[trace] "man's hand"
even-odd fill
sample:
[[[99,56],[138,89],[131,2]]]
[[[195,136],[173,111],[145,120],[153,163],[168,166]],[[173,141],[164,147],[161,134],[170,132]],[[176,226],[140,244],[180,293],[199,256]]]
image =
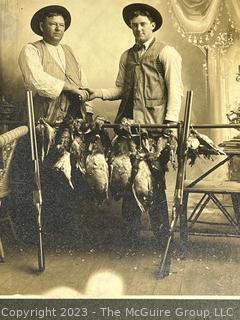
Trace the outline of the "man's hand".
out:
[[[164,124],[174,125],[178,125],[178,122],[169,120],[164,120]]]
[[[87,90],[80,88],[79,88],[75,85],[70,85],[72,84],[65,83],[63,90],[64,91],[70,92],[75,95],[77,95],[79,99],[81,102],[85,102],[88,101],[90,96]]]
[[[172,133],[176,138],[178,135],[178,131],[176,127],[176,129],[174,128],[165,128],[164,131],[168,136],[168,133]],[[178,125],[178,122],[173,121],[169,120],[166,120],[165,118],[164,123],[164,124],[171,125]]]
[[[101,89],[95,89],[87,87],[81,87],[81,89],[86,90],[88,92],[89,96],[89,101],[90,101],[97,98],[102,98],[102,93]]]
[[[85,90],[79,89],[78,91],[78,95],[79,99],[81,102],[85,102],[90,100],[90,96],[87,90]]]

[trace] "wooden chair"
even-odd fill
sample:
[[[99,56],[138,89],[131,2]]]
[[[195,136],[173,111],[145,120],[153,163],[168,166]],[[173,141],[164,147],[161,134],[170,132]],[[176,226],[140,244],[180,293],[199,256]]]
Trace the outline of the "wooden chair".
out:
[[[0,167],[0,223],[5,222],[9,222],[13,235],[16,240],[16,234],[9,210],[7,208],[3,208],[2,203],[7,197],[10,193],[10,174],[11,164],[14,152],[17,144],[17,140],[28,133],[28,126],[21,126],[12,130],[0,135],[0,152],[1,150],[0,162],[1,166]],[[1,234],[0,237],[0,260],[3,261],[5,256],[3,246],[1,239]]]
[[[219,162],[193,181],[185,180],[183,194],[183,205],[180,214],[180,245],[182,258],[187,258],[187,251],[188,239],[190,235],[216,237],[240,237],[240,183],[235,181],[226,181],[202,180],[205,178],[231,159],[235,155],[236,151],[232,152],[229,149],[224,159]],[[199,220],[202,214],[209,202],[212,202],[219,211],[225,218],[225,222],[218,222],[215,220],[209,219]],[[201,195],[200,200],[195,204],[191,214],[189,211],[189,197],[193,194],[197,194]],[[230,195],[231,203],[235,215],[232,215],[229,211],[227,207],[222,201],[223,195]],[[201,230],[197,230],[194,228],[195,224],[205,225],[205,228]],[[221,127],[227,128],[227,125],[219,126]],[[236,152],[240,153],[240,149]],[[211,226],[215,226],[215,228],[209,227]],[[211,212],[209,217],[212,217]]]

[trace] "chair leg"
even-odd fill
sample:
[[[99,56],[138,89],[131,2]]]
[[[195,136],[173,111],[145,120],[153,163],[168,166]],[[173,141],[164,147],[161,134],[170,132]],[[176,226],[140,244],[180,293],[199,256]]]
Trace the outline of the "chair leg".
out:
[[[185,192],[184,191],[183,199],[183,203],[179,217],[180,217],[180,253],[181,259],[185,259],[187,258],[188,240],[188,233],[187,214],[187,207],[189,194]]]
[[[194,210],[194,215],[190,221],[188,220],[190,222],[189,229],[192,228],[197,221],[200,216],[202,212],[205,208],[210,200],[210,198],[208,194],[204,194],[204,195]]]
[[[3,262],[5,257],[4,252],[4,251],[3,247],[2,242],[0,237],[0,262]]]
[[[234,220],[230,214],[225,208],[214,194],[209,194],[210,197],[215,204],[221,211],[232,226],[234,226],[237,232],[239,232],[239,228],[238,223]]]

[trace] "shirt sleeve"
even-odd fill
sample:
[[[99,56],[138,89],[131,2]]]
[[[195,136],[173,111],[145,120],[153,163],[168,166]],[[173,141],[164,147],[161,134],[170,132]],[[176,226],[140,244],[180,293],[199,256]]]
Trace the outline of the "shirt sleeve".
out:
[[[167,106],[167,110],[165,119],[171,121],[179,121],[179,115],[181,107],[181,102],[183,94],[183,86],[181,74],[182,66],[182,59],[180,55],[174,48],[170,46],[165,46],[162,50],[159,55],[159,60],[163,63],[164,69],[164,77],[167,89],[168,97]]]
[[[37,48],[30,44],[26,44],[21,51],[18,62],[23,76],[23,80],[25,84],[26,88],[38,93],[39,95],[51,98],[52,99],[56,99],[61,93],[63,89],[64,85],[64,81],[63,81],[52,76],[45,72],[44,72],[42,64],[40,60],[39,52]]]
[[[115,81],[116,86],[112,88],[105,89],[101,89],[102,96],[103,100],[114,100],[121,99],[123,91],[125,77],[126,69],[126,63],[128,51],[125,51],[122,55],[120,59],[119,65],[119,69],[117,77],[116,82]]]

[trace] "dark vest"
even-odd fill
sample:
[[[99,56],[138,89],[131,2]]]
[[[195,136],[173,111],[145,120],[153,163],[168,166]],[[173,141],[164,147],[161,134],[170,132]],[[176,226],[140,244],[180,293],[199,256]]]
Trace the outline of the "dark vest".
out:
[[[67,94],[62,92],[58,98],[53,99],[36,94],[34,98],[34,103],[36,115],[36,120],[41,117],[45,117],[49,123],[61,122],[66,115],[69,109],[71,109],[71,113],[73,113],[73,116],[81,116],[80,111],[81,103],[75,98],[71,94]],[[66,45],[62,45],[65,54],[66,64],[65,73],[51,55],[48,50],[46,44],[41,40],[31,44],[39,50],[41,62],[42,63],[44,72],[45,72],[56,78],[72,84],[74,83],[80,87],[81,85],[81,79],[79,73],[79,69],[78,64],[76,60],[70,47]],[[79,112],[79,115],[76,113]]]
[[[154,39],[145,53],[139,58],[137,52],[132,48],[128,49],[126,64],[126,70],[124,82],[123,96],[115,122],[120,122],[123,116],[132,118],[139,123],[163,123],[166,113],[167,95],[167,91],[164,79],[164,74],[163,65],[159,59],[159,54],[166,45]]]

